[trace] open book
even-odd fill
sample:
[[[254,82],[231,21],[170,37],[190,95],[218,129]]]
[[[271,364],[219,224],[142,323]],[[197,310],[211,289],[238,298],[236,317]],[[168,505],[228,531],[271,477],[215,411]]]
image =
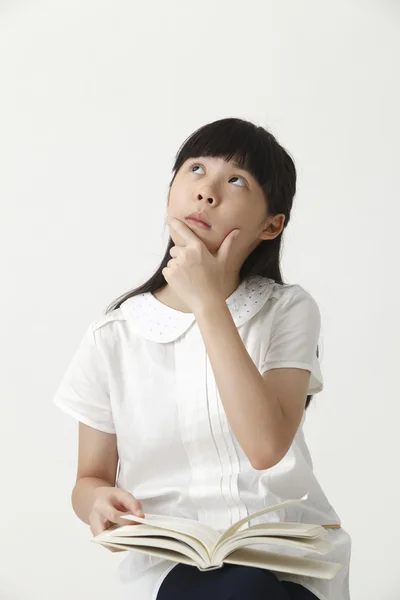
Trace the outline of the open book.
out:
[[[123,525],[115,524],[94,537],[89,541],[108,546],[143,552],[170,560],[198,567],[200,571],[220,568],[226,563],[249,566],[326,579],[332,579],[342,566],[342,564],[287,554],[290,550],[313,553],[324,555],[332,549],[325,527],[340,527],[340,525],[320,525],[295,522],[270,522],[258,524],[241,529],[243,525],[258,516],[284,508],[301,502],[307,498],[308,494],[299,499],[289,500],[261,510],[240,520],[221,533],[195,520],[184,518],[146,513],[144,518],[125,513],[122,518],[141,524],[133,525]],[[267,549],[257,549],[250,546],[262,544],[269,545]],[[273,552],[274,546],[282,546],[283,552]]]

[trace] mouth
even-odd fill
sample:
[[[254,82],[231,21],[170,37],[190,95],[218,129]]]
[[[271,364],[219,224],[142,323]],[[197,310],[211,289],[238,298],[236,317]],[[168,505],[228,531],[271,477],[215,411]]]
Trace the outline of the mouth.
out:
[[[208,230],[212,227],[211,226],[202,221],[192,218],[187,217],[185,220],[187,221],[195,227]]]
[[[202,223],[208,227],[212,227],[208,220],[207,216],[204,213],[200,212],[195,212],[193,213],[192,213],[186,217],[186,220],[189,220],[198,222]]]

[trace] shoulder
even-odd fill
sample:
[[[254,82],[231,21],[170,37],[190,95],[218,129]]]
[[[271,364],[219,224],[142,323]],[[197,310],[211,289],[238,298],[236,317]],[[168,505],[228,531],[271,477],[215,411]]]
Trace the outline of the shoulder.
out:
[[[274,302],[282,308],[288,308],[292,305],[299,303],[312,306],[318,307],[317,301],[309,291],[300,284],[286,284],[288,283],[281,284],[276,282],[272,282],[272,287],[270,297]]]
[[[278,283],[270,279],[266,294],[265,303],[261,312],[261,318],[268,317],[271,323],[276,323],[287,319],[288,318],[294,321],[300,321],[304,318],[309,322],[313,322],[320,323],[321,317],[319,306],[316,300],[309,290],[299,284]]]
[[[92,342],[97,346],[103,343],[111,343],[116,338],[121,322],[127,321],[120,307],[119,308],[99,316],[89,324],[86,334],[91,338]]]
[[[112,328],[114,323],[119,321],[123,321],[127,319],[126,318],[123,313],[120,306],[120,308],[113,310],[106,314],[100,316],[95,320],[91,323],[91,327],[94,333],[100,329],[105,328]]]

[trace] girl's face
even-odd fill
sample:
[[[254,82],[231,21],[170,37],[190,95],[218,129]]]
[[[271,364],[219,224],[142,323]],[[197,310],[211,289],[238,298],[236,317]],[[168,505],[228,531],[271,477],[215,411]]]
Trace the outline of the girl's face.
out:
[[[242,262],[262,240],[275,238],[282,231],[285,217],[284,215],[267,216],[267,204],[263,191],[255,178],[247,171],[237,167],[233,161],[228,162],[221,158],[207,157],[201,157],[194,159],[188,159],[180,168],[170,188],[167,205],[168,215],[184,222],[203,242],[211,253],[216,253],[224,238],[234,229],[240,228],[240,235],[237,241],[243,249]],[[196,211],[203,213],[211,225],[210,229],[200,229],[186,219],[189,214]],[[181,236],[174,230],[170,229],[170,236],[176,245],[182,244]]]

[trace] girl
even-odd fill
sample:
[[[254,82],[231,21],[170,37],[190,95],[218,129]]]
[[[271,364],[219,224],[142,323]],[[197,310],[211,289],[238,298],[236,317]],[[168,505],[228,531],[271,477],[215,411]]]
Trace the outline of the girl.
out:
[[[313,396],[324,388],[318,357],[320,313],[313,296],[298,284],[284,284],[280,270],[280,251],[284,227],[288,225],[297,183],[293,160],[270,132],[247,121],[230,117],[208,124],[193,133],[177,153],[167,203],[170,240],[158,270],[146,283],[117,299],[87,330],[54,397],[55,404],[79,421],[79,453],[76,483],[72,493],[72,506],[95,536],[114,523],[127,525],[121,514],[146,512],[191,518],[222,531],[241,518],[276,503],[308,494],[308,499],[299,505],[253,519],[251,524],[267,521],[296,521],[326,525],[333,549],[329,554],[309,556],[343,564],[335,578],[327,580],[234,565],[203,573],[195,567],[134,551],[128,552],[118,571],[129,600],[229,599],[234,600],[349,600],[349,567],[351,540],[316,479],[303,432],[305,413]]]

